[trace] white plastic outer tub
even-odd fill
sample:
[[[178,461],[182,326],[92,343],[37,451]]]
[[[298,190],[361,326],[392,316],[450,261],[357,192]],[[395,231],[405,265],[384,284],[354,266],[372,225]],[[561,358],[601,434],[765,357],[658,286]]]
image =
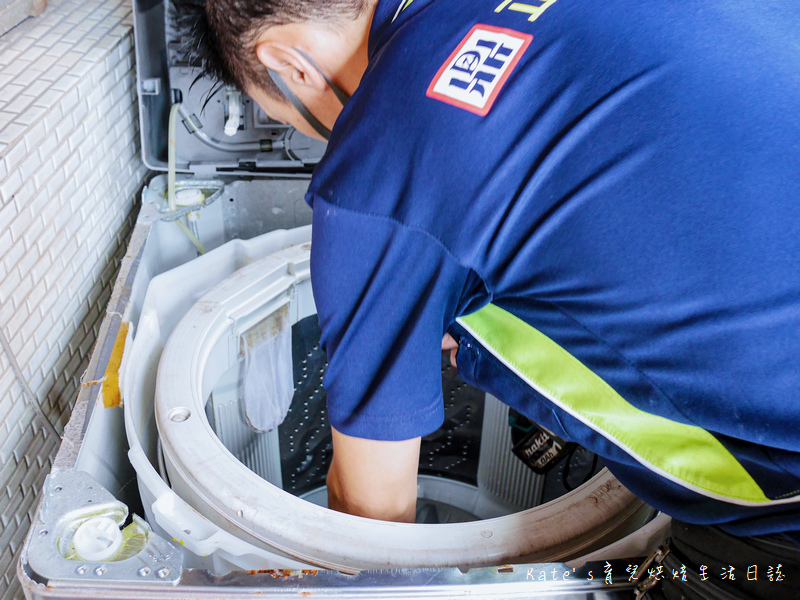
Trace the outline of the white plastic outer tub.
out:
[[[188,564],[221,573],[236,569],[285,569],[302,568],[306,565],[251,544],[217,526],[200,514],[171,489],[158,471],[158,435],[153,414],[156,374],[164,345],[180,319],[196,300],[216,284],[246,265],[287,247],[310,241],[310,226],[288,230],[276,230],[246,241],[233,240],[203,255],[154,277],[147,288],[136,330],[129,329],[121,370],[121,387],[129,460],[135,471],[140,495],[147,520],[156,532],[167,539],[177,540],[188,552]]]
[[[309,277],[309,244],[302,243],[279,251],[237,270],[196,301],[174,329],[160,358],[155,396],[155,415],[172,492],[161,481],[155,484],[157,498],[152,505],[156,522],[192,551],[224,548],[229,558],[237,552],[255,560],[258,555],[283,568],[311,565],[348,572],[396,567],[469,567],[516,562],[549,562],[577,556],[624,536],[639,525],[648,508],[605,470],[574,491],[544,505],[503,516],[471,522],[429,525],[380,522],[335,512],[292,495],[255,474],[235,458],[215,434],[206,416],[205,405],[219,377],[239,361],[239,341],[243,334],[282,307],[288,306],[292,324],[315,312]],[[186,502],[208,520],[193,515],[192,522],[175,516],[172,504]],[[231,552],[229,535],[237,540],[237,549]],[[143,313],[137,343],[147,321]],[[141,464],[131,449],[131,462]]]

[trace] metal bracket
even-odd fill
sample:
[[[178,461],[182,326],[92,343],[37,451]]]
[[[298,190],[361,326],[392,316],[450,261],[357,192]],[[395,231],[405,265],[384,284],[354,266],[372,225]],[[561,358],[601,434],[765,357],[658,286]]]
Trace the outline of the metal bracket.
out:
[[[155,534],[146,522],[134,514],[132,525],[140,534],[136,538],[142,549],[136,552],[137,546],[128,547],[127,558],[111,556],[107,561],[88,561],[76,556],[71,544],[76,530],[83,522],[96,517],[109,517],[122,526],[128,515],[127,506],[117,500],[87,473],[79,471],[66,471],[48,475],[44,484],[42,506],[38,519],[34,524],[27,559],[29,568],[40,578],[52,585],[57,581],[70,582],[130,582],[158,585],[176,585],[183,573],[183,551]]]

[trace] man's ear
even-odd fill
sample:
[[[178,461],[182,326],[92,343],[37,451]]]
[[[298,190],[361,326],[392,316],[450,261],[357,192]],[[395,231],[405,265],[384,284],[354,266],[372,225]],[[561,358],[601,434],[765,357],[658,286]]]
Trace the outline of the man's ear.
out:
[[[319,71],[311,65],[307,59],[299,52],[295,48],[271,41],[263,41],[256,46],[256,54],[258,59],[264,67],[275,71],[286,81],[302,87],[309,87],[314,91],[321,93],[327,89],[327,83]]]

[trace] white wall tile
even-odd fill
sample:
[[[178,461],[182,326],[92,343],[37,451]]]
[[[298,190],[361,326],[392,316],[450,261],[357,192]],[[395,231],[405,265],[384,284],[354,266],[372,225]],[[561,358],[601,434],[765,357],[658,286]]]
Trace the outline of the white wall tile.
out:
[[[13,242],[12,237],[10,232],[0,228],[0,256],[4,255],[5,253],[9,251]],[[3,279],[7,273],[7,272],[3,263],[0,263],[0,270],[3,274]]]
[[[31,158],[36,159],[37,157],[35,156],[26,158],[18,168],[23,178],[23,184],[20,188],[14,195],[13,202],[18,212],[27,212],[26,207],[32,200],[36,191],[34,182],[28,177],[26,178],[25,174],[26,168],[32,171],[32,166],[30,163]]]
[[[15,307],[19,310],[24,304],[25,299],[33,287],[33,280],[29,275],[26,268],[19,268],[23,261],[28,262],[30,258],[30,254],[23,254],[21,261],[17,263],[17,271],[20,276],[20,281],[15,288],[11,297]],[[27,361],[22,360],[22,356],[19,359],[20,364],[25,364]],[[29,315],[29,311],[26,310],[24,314]]]
[[[30,62],[30,68],[34,68],[33,63],[39,59],[44,54],[45,50],[43,47],[38,47],[32,44],[25,52],[25,56]],[[41,71],[45,70],[42,68],[36,67],[36,70]]]
[[[17,286],[21,279],[18,269],[13,268],[9,270],[4,263],[4,269],[6,270],[6,274],[0,282],[0,303],[4,306],[13,306],[11,299],[16,290]]]
[[[139,159],[129,2],[121,0],[50,0],[48,10],[40,17],[26,21],[0,39],[0,285],[0,323],[35,394],[55,422],[65,423],[110,293],[121,245],[125,245],[131,226],[128,215],[146,172]],[[0,357],[0,504],[14,513],[0,512],[0,572],[0,600],[21,597],[14,573],[14,558],[29,525],[36,493],[51,462],[57,441],[47,438],[23,400],[21,389],[1,352]],[[14,494],[1,493],[10,484]]]
[[[0,203],[4,204],[11,201],[17,190],[21,187],[23,180],[21,175],[18,170],[12,170],[0,183]]]
[[[74,120],[71,114],[64,114],[55,129],[56,134],[59,144],[63,144],[69,134],[73,132],[75,125]]]
[[[0,129],[0,142],[10,145],[24,133],[25,129],[23,125],[13,122],[9,122]]]
[[[59,190],[63,185],[66,179],[69,174],[61,169],[57,169],[46,185],[46,192],[48,197],[55,197]]]
[[[32,125],[42,118],[47,111],[43,108],[33,105],[33,99],[29,105],[17,115],[15,122],[27,126]]]
[[[32,153],[17,167],[24,182],[22,188],[24,188],[28,183],[35,171],[41,166],[39,157],[36,153]],[[22,190],[21,190],[17,192],[18,196]],[[31,196],[30,192],[27,196]]]
[[[16,244],[22,239],[22,235],[32,221],[33,217],[30,211],[24,210],[16,216],[16,217],[9,225],[9,229]]]
[[[44,72],[46,72],[57,62],[57,57],[49,55],[44,53],[44,49],[42,48],[42,54],[31,64],[31,68]]]
[[[20,85],[16,83],[9,82],[4,85],[3,90],[3,94],[6,101],[10,101],[20,93],[25,90],[25,86]],[[10,75],[9,81],[13,81],[15,77],[16,73],[9,71],[5,71],[10,67],[4,67],[4,71],[9,77]]]
[[[14,241],[8,251],[2,256],[2,261],[8,272],[15,268],[20,259],[24,254],[25,250],[23,244]],[[3,281],[0,286],[6,283]],[[12,241],[13,239],[13,233],[12,235]]]
[[[29,67],[30,63],[30,59],[24,54],[2,68],[5,73],[12,75],[15,79]],[[24,90],[25,84],[21,82],[19,83],[15,83],[15,86],[20,85]]]
[[[34,102],[34,105],[42,107],[51,110],[59,103],[64,93],[54,89],[50,88],[40,94]]]
[[[41,142],[37,151],[40,162],[43,163],[47,162],[52,156],[58,144],[55,135],[45,135]],[[47,131],[46,125],[44,130]]]
[[[52,61],[52,65],[44,71],[40,77],[42,80],[53,83],[59,80],[68,70],[66,66],[56,64],[58,59],[58,56],[51,56]]]

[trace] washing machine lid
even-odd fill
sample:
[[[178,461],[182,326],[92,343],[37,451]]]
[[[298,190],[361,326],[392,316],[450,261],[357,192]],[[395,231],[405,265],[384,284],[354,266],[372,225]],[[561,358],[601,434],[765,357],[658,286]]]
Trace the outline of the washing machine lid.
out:
[[[574,555],[641,509],[643,504],[605,470],[581,487],[555,501],[512,515],[467,523],[429,525],[382,522],[340,513],[303,501],[260,478],[235,458],[215,435],[203,408],[218,376],[239,361],[237,337],[288,303],[291,323],[315,313],[309,278],[309,244],[302,244],[266,257],[234,273],[201,298],[176,326],[162,354],[156,390],[156,420],[173,487],[184,491],[184,499],[216,524],[246,540],[320,567],[349,571],[398,567],[486,566],[512,562],[550,562]]]

